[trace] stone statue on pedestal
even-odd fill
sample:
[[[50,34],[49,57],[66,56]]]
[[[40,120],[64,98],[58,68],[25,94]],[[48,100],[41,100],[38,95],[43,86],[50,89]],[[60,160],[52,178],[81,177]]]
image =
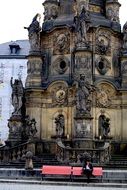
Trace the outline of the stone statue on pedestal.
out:
[[[74,18],[74,26],[76,34],[76,44],[83,43],[84,43],[84,45],[88,43],[87,32],[89,28],[90,18],[89,12],[86,10],[84,6],[83,7],[80,14],[79,15],[77,14]]]
[[[21,108],[23,103],[22,100],[24,94],[24,90],[23,85],[21,79],[15,79],[14,83],[12,82],[13,78],[11,78],[10,85],[11,83],[12,91],[12,97],[11,95],[12,99],[12,104],[14,108],[13,116],[14,115],[21,115]]]
[[[33,19],[31,25],[30,23],[29,27],[23,27],[28,30],[28,33],[30,45],[30,51],[39,51],[40,49],[40,33],[41,29],[40,22],[41,16],[38,12]]]
[[[80,77],[79,81],[78,82],[78,87],[76,95],[76,108],[79,114],[90,114],[91,108],[91,104],[92,102],[90,97],[91,93],[94,89],[92,85],[86,80],[85,76],[81,74]]]

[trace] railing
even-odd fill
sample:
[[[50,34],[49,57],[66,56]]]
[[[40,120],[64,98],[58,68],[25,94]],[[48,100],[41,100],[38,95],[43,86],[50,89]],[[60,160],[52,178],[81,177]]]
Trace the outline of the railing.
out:
[[[65,147],[61,140],[60,139],[56,141],[57,149],[57,157],[58,161],[59,161],[63,163],[75,163],[80,164],[82,161],[82,157],[87,156],[85,155],[89,155],[91,157],[92,163],[101,164],[105,164],[109,162],[110,156],[110,145],[109,143],[105,143],[104,147],[100,148],[94,148],[96,149],[88,148],[77,148]]]
[[[27,143],[20,144],[11,148],[5,146],[1,148],[0,149],[0,163],[5,163],[5,164],[10,162],[14,162],[25,158],[25,155],[28,150],[28,145],[32,144],[30,143],[32,142],[25,142]]]

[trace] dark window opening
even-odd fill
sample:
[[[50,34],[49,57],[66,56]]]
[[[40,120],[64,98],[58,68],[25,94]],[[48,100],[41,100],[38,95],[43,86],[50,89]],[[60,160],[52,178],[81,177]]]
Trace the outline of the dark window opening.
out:
[[[99,69],[102,70],[104,69],[104,62],[100,61],[98,64]]]
[[[61,61],[60,64],[60,69],[65,69],[66,67],[66,62],[65,61]]]

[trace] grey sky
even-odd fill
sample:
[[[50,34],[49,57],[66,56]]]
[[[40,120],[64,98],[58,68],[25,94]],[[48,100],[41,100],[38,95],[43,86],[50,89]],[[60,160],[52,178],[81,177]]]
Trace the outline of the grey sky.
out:
[[[42,2],[43,4],[44,0],[1,0],[0,9],[0,43],[2,43],[13,40],[23,39],[27,39],[28,37],[27,29],[26,31],[24,28],[24,26],[28,26],[31,22],[36,13],[40,13],[42,16],[43,19],[43,9]],[[127,0],[119,0],[119,1],[122,5],[120,11],[120,21],[122,25],[127,21],[126,6],[127,8]]]

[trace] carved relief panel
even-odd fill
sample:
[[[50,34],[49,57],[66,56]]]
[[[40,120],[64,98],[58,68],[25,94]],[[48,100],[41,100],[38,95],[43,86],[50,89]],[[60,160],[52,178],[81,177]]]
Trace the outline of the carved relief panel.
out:
[[[91,61],[92,63],[91,55],[87,54],[86,55],[82,54],[77,54],[75,57],[75,69],[77,74],[84,74],[87,79],[90,80],[91,80],[92,69],[92,65]]]
[[[50,85],[48,90],[50,98],[52,99],[52,103],[49,105],[47,106],[52,107],[59,107],[63,106],[72,105],[74,102],[74,89],[68,87],[67,83],[61,81],[57,81]]]
[[[110,85],[106,83],[102,83],[97,86],[98,90],[96,93],[97,93],[96,96],[96,106],[99,107],[105,108],[110,107],[112,103],[112,99],[115,95],[115,89],[112,89],[114,88]]]
[[[108,31],[106,31],[102,29],[98,30],[96,32],[96,53],[104,55],[102,54],[105,54],[106,55],[111,53],[111,33]]]
[[[70,53],[70,33],[66,31],[67,32],[63,31],[61,32],[56,32],[53,37],[53,54],[55,55],[66,54]]]

